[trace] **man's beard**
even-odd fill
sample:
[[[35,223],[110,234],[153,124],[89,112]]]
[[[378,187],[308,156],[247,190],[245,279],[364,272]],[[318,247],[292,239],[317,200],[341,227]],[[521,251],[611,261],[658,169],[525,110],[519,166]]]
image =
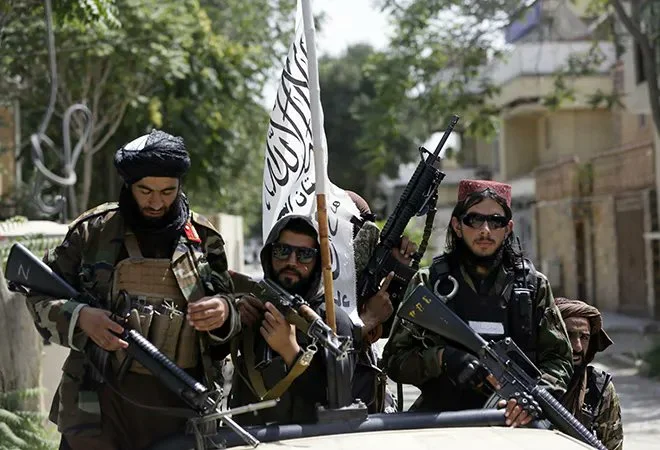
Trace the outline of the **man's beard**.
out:
[[[304,278],[301,272],[292,266],[287,266],[277,272],[276,277],[280,285],[292,294],[296,294],[302,296],[306,295],[309,288],[310,282],[309,278]],[[285,272],[292,272],[296,274],[298,278],[296,282],[287,277]]]
[[[502,243],[492,255],[478,255],[473,252],[463,237],[458,237],[456,247],[461,258],[465,260],[470,264],[474,266],[490,268],[500,263],[502,258],[504,247],[504,243]]]
[[[158,234],[161,233],[178,233],[182,231],[188,219],[189,212],[189,208],[186,196],[180,191],[175,200],[167,209],[163,215],[159,217],[149,217],[144,215],[128,186],[123,186],[120,193],[119,204],[122,216],[131,229],[137,232]]]
[[[579,363],[576,364],[574,360],[573,362],[574,367],[576,370],[579,369],[583,368],[587,365],[586,358],[586,352],[583,352],[577,356],[581,357]]]

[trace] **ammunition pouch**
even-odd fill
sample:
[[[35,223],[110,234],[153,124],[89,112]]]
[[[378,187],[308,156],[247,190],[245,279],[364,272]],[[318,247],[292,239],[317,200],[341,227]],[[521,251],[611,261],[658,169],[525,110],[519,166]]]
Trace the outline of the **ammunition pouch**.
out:
[[[197,332],[186,319],[187,302],[180,289],[171,267],[170,259],[142,258],[133,235],[127,233],[125,243],[129,253],[129,258],[122,260],[115,268],[111,293],[114,310],[127,312],[128,327],[136,330],[179,367],[185,369],[197,366],[200,359]],[[118,372],[127,355],[121,348],[113,355],[113,371]],[[132,362],[128,370],[135,373],[151,374],[148,370],[136,362]]]

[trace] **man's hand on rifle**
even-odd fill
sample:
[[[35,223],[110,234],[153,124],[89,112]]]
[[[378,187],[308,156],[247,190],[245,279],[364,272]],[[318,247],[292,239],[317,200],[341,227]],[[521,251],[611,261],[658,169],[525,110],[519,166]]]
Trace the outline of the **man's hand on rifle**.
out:
[[[394,272],[390,272],[382,283],[378,292],[366,301],[363,311],[360,313],[360,317],[364,324],[363,331],[363,335],[365,335],[380,324],[385,322],[391,315],[393,311],[393,307],[391,302],[389,293],[387,291],[390,283],[394,276]]]
[[[230,311],[228,302],[226,298],[219,296],[206,296],[197,301],[188,304],[188,310],[187,312],[189,324],[199,331],[210,331],[221,327],[227,319]]]
[[[121,325],[110,318],[111,313],[105,310],[88,306],[84,306],[80,311],[78,319],[78,327],[95,343],[104,350],[113,352],[121,348],[127,348],[129,344],[115,335],[123,333],[124,329]]]
[[[300,347],[296,339],[295,326],[289,324],[283,314],[271,303],[268,301],[265,305],[266,310],[260,331],[269,346],[283,358],[287,366],[291,366],[295,361],[300,349]]]
[[[252,326],[264,317],[263,316],[266,309],[261,301],[255,297],[249,294],[243,295],[237,300],[237,305],[241,321],[245,326]]]
[[[392,253],[393,257],[399,262],[404,265],[409,266],[412,259],[413,254],[417,251],[417,245],[404,235],[401,240],[401,243],[398,249],[393,248]]]
[[[516,399],[513,398],[508,400],[500,400],[496,406],[500,409],[506,407],[505,415],[506,419],[506,425],[513,427],[522,426],[526,425],[534,419],[534,415],[527,410],[522,408],[518,403]]]

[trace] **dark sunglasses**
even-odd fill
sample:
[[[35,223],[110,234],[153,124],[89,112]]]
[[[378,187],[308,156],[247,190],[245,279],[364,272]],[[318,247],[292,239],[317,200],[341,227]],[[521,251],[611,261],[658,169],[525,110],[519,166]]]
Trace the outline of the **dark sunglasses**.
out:
[[[293,246],[282,243],[274,243],[272,247],[272,255],[275,259],[282,260],[287,260],[294,251],[298,262],[304,264],[311,263],[319,251],[314,248]]]
[[[498,214],[490,215],[485,215],[478,213],[468,213],[462,217],[462,223],[467,226],[478,229],[482,227],[485,222],[487,222],[490,229],[498,229],[506,227],[509,221],[509,219],[504,216]]]

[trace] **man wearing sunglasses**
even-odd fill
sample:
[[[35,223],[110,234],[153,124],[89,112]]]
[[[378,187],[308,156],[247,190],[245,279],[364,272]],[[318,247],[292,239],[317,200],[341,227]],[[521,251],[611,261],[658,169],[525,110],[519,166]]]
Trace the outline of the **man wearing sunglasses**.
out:
[[[308,338],[296,330],[272,303],[255,298],[252,294],[243,294],[238,301],[240,314],[244,329],[231,345],[234,368],[230,406],[239,406],[271,398],[281,399],[275,407],[261,410],[253,415],[243,415],[235,419],[243,424],[264,424],[275,422],[280,424],[313,422],[316,418],[316,404],[326,405],[327,378],[323,352],[313,353]],[[323,286],[321,282],[321,264],[317,231],[312,221],[307,216],[289,215],[279,220],[272,229],[261,252],[261,261],[265,279],[273,280],[289,292],[301,296],[318,315],[325,319],[325,308]],[[347,313],[339,308],[335,308],[337,334],[353,337],[359,333]],[[250,280],[244,280],[240,293],[250,291]],[[354,339],[354,346],[359,351],[362,339]],[[354,353],[348,356],[350,365],[354,365]]]
[[[542,372],[542,384],[559,399],[564,393],[573,373],[570,341],[553,297],[547,277],[535,270],[530,261],[523,258],[514,238],[511,205],[511,185],[481,180],[464,180],[459,183],[458,198],[446,234],[446,252],[434,258],[432,266],[420,270],[412,280],[409,291],[421,282],[440,296],[449,294],[452,287],[449,276],[458,282],[458,292],[447,300],[447,305],[485,339],[494,341],[510,336]],[[489,384],[493,380],[475,357],[442,338],[397,319],[384,352],[384,363],[390,377],[398,382],[416,385],[422,392],[411,409],[442,411],[482,408],[493,391]],[[532,420],[534,412],[523,408],[513,398],[499,401],[498,407],[506,407],[506,424],[512,426],[525,425]]]

